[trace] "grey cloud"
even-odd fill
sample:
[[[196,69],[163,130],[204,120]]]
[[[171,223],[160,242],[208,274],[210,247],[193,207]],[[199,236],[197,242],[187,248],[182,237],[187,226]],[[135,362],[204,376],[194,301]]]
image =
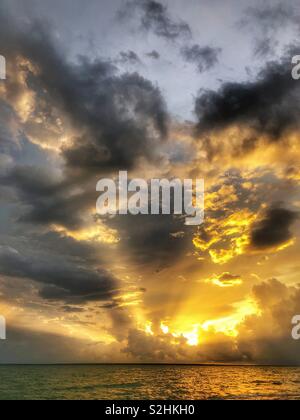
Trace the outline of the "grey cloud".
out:
[[[117,286],[117,280],[110,274],[102,269],[95,269],[85,266],[81,263],[69,257],[56,254],[49,255],[36,252],[34,255],[25,252],[21,253],[17,250],[6,246],[0,246],[0,270],[1,274],[12,277],[27,278],[35,281],[39,283],[43,286],[40,292],[41,296],[46,299],[61,300],[76,302],[82,302],[92,300],[96,300],[103,301],[111,299]]]
[[[256,41],[256,47],[255,45],[254,55],[258,58],[264,58],[273,54],[276,48],[279,44],[279,42],[274,39],[270,37],[259,40]]]
[[[257,7],[248,7],[245,13],[247,16],[244,17],[243,22],[244,23],[255,21],[256,24],[260,24],[263,28],[267,29],[271,29],[275,30],[291,22],[292,21],[299,24],[299,22],[297,19],[297,15],[292,5],[287,3],[283,4],[280,2],[274,2]]]
[[[7,364],[47,364],[82,363],[93,362],[97,363],[102,362],[112,362],[110,361],[120,362],[121,358],[117,347],[113,345],[104,346],[104,343],[95,343],[93,346],[89,340],[84,340],[38,331],[25,330],[10,324],[7,330],[7,340],[1,342],[0,363]],[[45,399],[49,398],[49,389],[42,387],[36,391]],[[59,371],[54,366],[52,372],[58,382],[60,382]],[[24,387],[20,392],[20,399],[24,398],[24,393],[27,386],[24,381]],[[62,398],[61,390],[58,386],[57,394],[57,398]],[[16,368],[19,375],[21,367],[17,366]]]
[[[79,227],[83,221],[81,219],[83,211],[89,207],[93,200],[93,196],[90,192],[75,191],[73,184],[69,185],[63,181],[54,177],[51,171],[37,166],[16,166],[11,171],[1,178],[2,185],[5,185],[15,189],[19,199],[24,208],[18,219],[21,222],[28,222],[43,225],[56,224],[74,228]]]
[[[134,65],[137,64],[141,64],[141,61],[139,57],[134,51],[130,50],[128,51],[123,51],[120,53],[121,61],[121,62]]]
[[[168,40],[172,40],[189,38],[191,35],[191,30],[189,26],[186,22],[179,20],[173,20],[168,11],[167,7],[157,1],[151,0],[133,0],[127,2],[118,15],[121,20],[126,20],[130,18],[133,12],[137,12],[140,22],[141,28],[148,32],[152,32],[158,36]]]
[[[127,74],[112,82],[106,79],[104,89],[95,100],[94,105],[90,104],[92,111],[91,115],[86,115],[88,130],[91,130],[87,137],[81,137],[76,140],[72,147],[64,150],[64,155],[69,166],[99,173],[103,170],[131,169],[140,157],[144,157],[153,160],[158,157],[156,153],[156,148],[161,140],[167,136],[167,115],[165,109],[165,105],[158,88],[154,87],[151,83],[137,74]],[[95,85],[93,91],[98,90]]]
[[[160,58],[160,54],[155,50],[152,51],[146,54],[146,56],[155,60],[158,60]]]
[[[20,24],[17,31],[16,26],[2,11],[0,15],[0,25],[1,31],[0,46],[14,64],[15,56],[20,55],[26,58],[40,70],[33,72],[29,66],[23,66],[27,88],[35,93],[37,109],[31,110],[31,120],[42,114],[49,123],[57,124],[55,116],[59,110],[62,118],[68,119],[75,133],[71,147],[65,147],[62,154],[70,168],[89,173],[121,169],[131,169],[142,156],[148,159],[157,159],[156,147],[167,136],[168,126],[168,116],[165,103],[159,89],[138,74],[117,75],[117,69],[108,61],[95,60],[92,62],[81,56],[76,63],[67,61],[64,52],[60,50],[48,24],[37,22],[26,24]],[[16,85],[10,89],[18,89]]]
[[[280,62],[270,62],[266,66],[258,75],[256,81],[252,82],[232,83],[224,83],[218,91],[201,91],[196,101],[195,111],[199,121],[197,128],[197,133],[201,135],[206,134],[212,131],[217,131],[235,124],[246,125],[254,130],[257,135],[267,134],[271,141],[275,141],[282,140],[288,131],[299,127],[300,95],[299,89],[300,85],[295,83],[291,76],[291,67],[290,60],[296,48],[292,48],[289,52]]]
[[[64,149],[61,154],[68,166],[58,177],[45,157],[47,153],[27,140],[23,132],[14,145],[14,138],[10,129],[10,120],[15,114],[8,104],[1,102],[1,106],[6,112],[0,133],[1,137],[0,151],[6,158],[11,158],[11,162],[0,174],[2,187],[14,190],[15,198],[13,209],[19,223],[10,225],[8,235],[18,234],[28,243],[28,247],[19,247],[17,237],[12,240],[12,247],[2,246],[0,256],[0,272],[4,275],[37,282],[42,298],[74,303],[96,300],[109,303],[117,294],[118,282],[116,278],[101,267],[99,260],[103,248],[99,243],[97,258],[94,248],[50,232],[42,237],[35,237],[31,232],[56,224],[75,229],[81,226],[83,213],[95,204],[95,183],[91,178],[91,174],[114,168],[131,169],[140,157],[153,158],[155,147],[167,134],[167,115],[164,102],[158,88],[137,74],[117,76],[115,68],[108,62],[95,61],[91,63],[81,57],[76,65],[67,61],[51,36],[47,24],[19,22],[18,31],[0,7],[0,32],[5,34],[5,43],[2,36],[0,42],[13,68],[17,55],[27,58],[40,70],[35,72],[25,64],[22,68],[27,89],[37,95],[36,109],[32,110],[32,118],[43,117],[52,124],[53,109],[57,109],[80,135],[74,139],[72,147]],[[10,78],[7,87],[13,103],[24,88]],[[20,125],[20,131],[27,128]],[[2,245],[6,242],[2,237]]]
[[[208,46],[203,47],[197,44],[190,46],[192,47],[187,46],[183,48],[181,52],[183,57],[187,62],[196,64],[198,71],[202,73],[211,69],[217,64],[219,60],[219,56],[222,50],[219,48],[215,48]]]
[[[132,327],[134,323],[129,313],[123,308],[111,307],[109,312],[111,321],[111,326],[107,329],[108,333],[115,337],[119,343],[120,342],[125,341],[128,335],[128,332]]]
[[[7,340],[1,345],[0,360],[1,363],[10,363],[14,364],[27,363],[46,363],[65,362],[69,363],[72,361],[84,361],[80,356],[80,351],[76,351],[79,347],[80,341],[75,339],[67,339],[64,337],[52,334],[37,332],[25,331],[21,329],[14,328],[10,326],[7,332]]]
[[[145,216],[141,215],[133,216],[129,215],[126,217],[119,216],[112,219],[107,222],[110,227],[118,230],[121,240],[120,246],[126,251],[130,250],[131,256],[136,263],[150,265],[155,269],[161,269],[165,268],[180,256],[181,256],[193,250],[192,240],[194,231],[191,227],[184,226],[184,220],[176,218],[172,215],[158,215],[154,216],[150,215]],[[179,231],[183,234],[179,236],[175,235]]]
[[[296,32],[300,30],[299,15],[292,4],[277,2],[272,2],[249,7],[245,10],[245,15],[241,20],[238,25],[241,30],[244,30],[245,28],[255,34],[255,38],[254,55],[258,58],[264,58],[268,56],[274,55],[279,44],[281,32],[288,27],[290,28],[294,27]]]
[[[238,342],[238,347],[240,351],[250,362],[271,364],[290,365],[299,365],[300,361],[299,356],[299,343],[292,339],[291,333],[292,329],[292,319],[295,315],[300,313],[300,291],[299,287],[289,287],[275,279],[271,279],[254,287],[253,291],[253,295],[261,310],[261,314],[257,316],[249,316],[241,327]]]
[[[46,232],[36,233],[32,233],[28,232],[28,239],[33,247],[37,249],[42,249],[49,254],[53,254],[57,253],[61,255],[65,254],[66,255],[79,259],[80,258],[89,263],[92,264],[99,262],[99,250],[103,252],[102,248],[100,244],[94,244],[82,241],[78,241],[59,232],[48,231]],[[107,245],[105,247],[107,250]]]

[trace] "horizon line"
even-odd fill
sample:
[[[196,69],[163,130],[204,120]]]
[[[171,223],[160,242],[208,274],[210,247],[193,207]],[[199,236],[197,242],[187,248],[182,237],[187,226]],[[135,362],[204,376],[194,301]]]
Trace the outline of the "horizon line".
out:
[[[0,363],[0,367],[5,366],[68,366],[155,366],[166,367],[170,366],[187,367],[263,367],[292,368],[296,368],[300,367],[299,365],[289,364],[261,364],[229,363],[157,363],[141,363],[126,363],[122,362],[118,363],[110,363],[112,362],[104,363],[64,363],[66,362],[61,363],[55,362],[57,363]]]

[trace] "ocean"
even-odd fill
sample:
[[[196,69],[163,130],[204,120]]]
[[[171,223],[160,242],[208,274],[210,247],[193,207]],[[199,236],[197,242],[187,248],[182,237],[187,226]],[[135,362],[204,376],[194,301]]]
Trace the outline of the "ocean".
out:
[[[186,400],[229,399],[233,400],[246,399],[300,399],[300,368],[286,367],[202,366],[177,366],[173,365],[161,366],[133,365],[62,365],[58,366],[0,366],[0,400],[134,400]]]

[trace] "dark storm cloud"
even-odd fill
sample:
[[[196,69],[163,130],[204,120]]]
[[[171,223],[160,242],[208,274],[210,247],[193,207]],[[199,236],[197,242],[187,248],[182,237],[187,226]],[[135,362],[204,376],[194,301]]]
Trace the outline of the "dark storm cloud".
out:
[[[146,264],[153,265],[153,268],[159,270],[165,268],[180,257],[193,250],[192,240],[193,236],[193,229],[184,225],[184,221],[174,217],[173,215],[158,215],[154,216],[150,215],[145,216],[141,215],[133,216],[129,215],[126,217],[116,217],[108,222],[109,226],[118,230],[121,240],[120,246],[124,248],[124,251],[129,250],[134,261],[139,264]]]
[[[251,245],[255,248],[268,248],[276,246],[283,244],[292,238],[291,228],[293,224],[298,218],[298,214],[292,211],[282,208],[278,208],[274,207],[269,209],[266,213],[265,217],[257,224],[253,228],[251,235]]]
[[[0,176],[1,184],[15,189],[20,202],[24,208],[18,220],[21,222],[28,222],[40,225],[59,224],[71,228],[75,228],[80,226],[82,222],[81,215],[93,203],[94,193],[76,191],[76,187],[54,177],[51,172],[43,168],[36,166],[16,166],[4,176]]]
[[[44,252],[51,254],[68,255],[69,257],[73,257],[78,260],[80,258],[87,263],[94,264],[97,262],[99,263],[99,254],[100,244],[94,245],[90,243],[82,241],[78,241],[59,232],[47,231],[49,232],[35,233],[28,233],[28,238],[30,241],[31,245],[38,249],[43,249]]]
[[[84,106],[84,98],[87,93],[86,89],[78,96],[77,100],[83,103],[83,118],[78,115],[79,121],[86,125],[89,132],[86,136],[78,138],[70,149],[64,149],[64,155],[69,166],[96,172],[107,169],[113,170],[122,169],[132,169],[137,160],[142,157],[152,160],[157,156],[155,150],[160,141],[167,136],[167,115],[164,102],[158,88],[153,87],[152,83],[135,73],[125,75],[112,81],[106,79],[100,90],[99,95],[94,95],[97,90],[96,84],[87,98],[87,102]],[[95,80],[91,79],[91,85],[95,85]]]
[[[240,124],[256,130],[257,135],[267,134],[272,141],[280,140],[286,132],[299,127],[300,97],[300,85],[296,83],[291,76],[291,58],[294,54],[295,50],[291,50],[289,54],[280,62],[272,62],[268,63],[265,69],[260,72],[255,82],[231,83],[226,83],[217,91],[202,91],[196,101],[195,111],[199,120],[197,129],[199,134],[204,134],[214,130],[221,130],[232,125]]]
[[[32,144],[26,138],[26,128],[18,121],[20,129],[25,131],[16,148],[12,147],[12,134],[8,128],[10,120],[5,118],[1,131],[1,152],[8,153],[0,159],[7,162],[5,171],[0,171],[1,186],[13,190],[15,199],[13,211],[18,223],[10,226],[10,235],[19,232],[29,247],[20,246],[17,237],[11,240],[13,246],[7,246],[3,239],[0,255],[0,273],[6,276],[35,281],[40,285],[40,296],[45,299],[60,300],[71,304],[95,300],[101,301],[105,304],[115,299],[118,281],[110,273],[99,267],[102,248],[98,246],[97,262],[95,258],[95,249],[71,240],[51,232],[42,237],[33,237],[32,228],[36,231],[55,224],[75,229],[82,225],[82,218],[95,203],[95,183],[92,174],[117,169],[131,169],[140,158],[157,159],[156,145],[167,136],[168,118],[164,101],[158,88],[136,73],[119,76],[111,63],[98,60],[91,62],[81,57],[76,63],[67,61],[65,53],[58,48],[47,24],[16,22],[4,14],[0,5],[0,48],[7,57],[12,70],[6,84],[12,104],[25,92],[33,92],[35,100],[29,118],[46,120],[50,125],[54,124],[52,116],[56,115],[72,129],[73,139],[60,153],[67,166],[56,175],[49,156],[47,165],[40,147]],[[14,75],[21,71],[26,83],[21,85]],[[3,102],[3,107],[8,115],[13,115],[13,110]],[[30,62],[24,61],[20,67],[15,57],[22,57]],[[43,133],[38,133],[38,142],[43,142]],[[35,153],[27,156],[29,149]]]
[[[137,12],[139,16],[141,27],[144,31],[151,32],[158,36],[170,40],[175,40],[181,38],[186,38],[191,36],[191,30],[189,26],[186,22],[179,20],[173,20],[168,11],[167,7],[157,1],[151,0],[133,0],[127,2],[118,15],[121,20],[126,20],[130,18],[133,12]]]
[[[219,48],[215,48],[208,46],[203,47],[197,44],[190,46],[192,47],[187,46],[183,48],[181,52],[183,57],[187,62],[196,64],[198,71],[202,73],[211,69],[217,64],[219,60],[219,56],[222,50]]]
[[[62,300],[74,302],[82,302],[92,300],[107,300],[112,298],[117,283],[113,276],[101,269],[92,269],[81,264],[75,259],[67,258],[66,256],[42,254],[31,255],[19,252],[15,249],[1,245],[0,250],[0,270],[1,274],[12,277],[27,278],[35,281],[43,285],[40,294],[44,299]]]
[[[71,122],[72,127],[78,134],[73,136],[73,144],[63,149],[63,155],[69,167],[88,172],[132,168],[140,157],[151,159],[156,158],[155,146],[167,136],[168,117],[164,101],[158,88],[153,86],[152,83],[137,74],[117,75],[117,71],[110,62],[96,60],[92,62],[82,57],[75,63],[68,62],[63,52],[58,48],[47,24],[43,23],[23,24],[19,22],[19,30],[0,10],[0,48],[13,63],[16,56],[24,56],[39,69],[35,73],[29,66],[23,65],[22,70],[26,76],[26,86],[35,93],[37,109],[31,110],[32,118],[38,116],[41,109],[49,122],[57,110]]]

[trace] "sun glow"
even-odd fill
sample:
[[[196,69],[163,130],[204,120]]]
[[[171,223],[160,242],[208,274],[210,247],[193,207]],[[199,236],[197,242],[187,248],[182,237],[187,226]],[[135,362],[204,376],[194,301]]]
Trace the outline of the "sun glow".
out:
[[[163,323],[162,322],[160,327],[162,331],[164,334],[168,334],[169,332],[169,327]]]
[[[171,331],[170,327],[168,326],[163,322],[161,322],[160,326],[160,330],[165,336],[169,335],[175,339],[178,339],[183,338],[186,340],[186,344],[190,346],[197,346],[199,343],[199,325],[194,325],[193,329],[189,331],[190,330],[186,331],[177,330]],[[145,326],[144,330],[148,336],[149,335],[153,336],[155,335],[153,331],[153,325],[151,322],[147,322]]]
[[[218,319],[205,321],[201,326],[202,329],[207,332],[211,330],[218,333],[222,333],[227,336],[232,337],[237,337],[239,333],[238,327],[241,323],[245,321],[246,317],[252,315],[259,315],[260,313],[256,303],[249,299],[236,305],[237,309],[235,313],[229,316]]]
[[[117,244],[120,240],[115,230],[107,228],[105,225],[98,223],[95,225],[80,229],[75,231],[71,231],[56,225],[52,228],[57,232],[61,233],[66,236],[70,237],[78,241],[88,241],[107,244]]]
[[[153,323],[149,322],[145,325],[145,330],[146,334],[153,336],[154,334],[152,328],[152,324]]]
[[[260,316],[260,311],[255,301],[249,298],[233,305],[233,313],[225,317],[207,320],[200,324],[192,324],[191,330],[188,328],[186,322],[182,322],[182,327],[179,325],[172,327],[161,321],[159,330],[153,329],[153,323],[149,321],[144,325],[144,330],[147,335],[155,337],[156,336],[161,338],[165,335],[165,339],[176,345],[182,344],[182,339],[185,339],[186,345],[193,347],[201,345],[200,342],[200,336],[203,336],[203,342],[209,341],[211,334],[222,334],[227,337],[236,338],[239,334],[239,327],[245,320],[249,316],[253,315]]]
[[[249,236],[251,227],[256,219],[257,215],[248,210],[241,210],[230,215],[224,220],[207,219],[208,225],[206,232],[210,239],[204,239],[197,234],[194,239],[193,243],[196,249],[202,252],[208,251],[213,263],[222,265],[225,264],[236,257],[244,254],[249,246],[250,242]]]
[[[187,340],[187,344],[190,346],[197,346],[199,343],[199,327],[197,324],[192,331],[188,332],[182,333],[182,336]]]

